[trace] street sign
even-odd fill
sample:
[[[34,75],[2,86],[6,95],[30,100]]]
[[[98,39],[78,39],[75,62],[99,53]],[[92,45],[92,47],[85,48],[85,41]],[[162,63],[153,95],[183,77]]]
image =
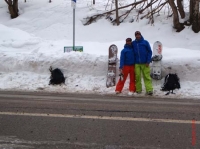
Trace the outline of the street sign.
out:
[[[67,46],[65,47],[64,48],[64,53],[67,52],[76,51],[83,52],[83,46],[75,46],[73,51],[73,46]]]
[[[76,6],[76,0],[71,0],[71,5],[75,10]]]

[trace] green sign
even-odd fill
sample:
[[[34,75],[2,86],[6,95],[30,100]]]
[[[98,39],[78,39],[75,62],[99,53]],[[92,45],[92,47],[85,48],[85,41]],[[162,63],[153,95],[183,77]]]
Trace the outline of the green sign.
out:
[[[64,53],[67,52],[76,51],[83,52],[83,46],[75,46],[73,49],[73,46],[68,46],[64,47]]]

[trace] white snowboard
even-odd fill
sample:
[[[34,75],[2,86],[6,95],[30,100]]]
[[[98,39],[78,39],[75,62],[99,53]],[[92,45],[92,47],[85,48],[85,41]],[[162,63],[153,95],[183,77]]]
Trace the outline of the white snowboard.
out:
[[[156,41],[153,45],[153,49],[152,64],[153,62],[151,72],[151,77],[156,80],[161,80],[162,78],[162,66],[161,62],[162,58],[162,53],[163,47],[161,42],[160,41]]]

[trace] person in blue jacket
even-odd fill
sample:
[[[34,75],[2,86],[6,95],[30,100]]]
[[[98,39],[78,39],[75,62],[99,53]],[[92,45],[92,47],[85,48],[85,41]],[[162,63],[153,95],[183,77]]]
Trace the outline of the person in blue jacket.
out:
[[[146,94],[148,95],[152,95],[153,93],[152,78],[151,80],[150,73],[150,68],[149,63],[150,65],[152,55],[152,51],[148,41],[146,40],[144,40],[143,36],[142,36],[140,31],[136,31],[135,34],[135,39],[132,43],[133,49],[134,49],[135,59],[135,68],[136,86],[136,91],[137,93],[141,93],[142,91],[142,85],[141,80],[142,82],[142,75],[143,77],[143,78],[146,90]]]
[[[131,38],[127,38],[126,41],[126,45],[125,43],[124,48],[121,52],[120,59],[120,68],[119,66],[120,73],[124,74],[123,75],[123,79],[119,79],[119,80],[116,86],[116,94],[121,93],[122,90],[124,86],[124,84],[126,80],[128,75],[129,75],[130,79],[129,86],[129,95],[133,95],[136,90],[135,87],[135,74],[134,70],[135,58],[133,49],[132,44],[132,40]]]

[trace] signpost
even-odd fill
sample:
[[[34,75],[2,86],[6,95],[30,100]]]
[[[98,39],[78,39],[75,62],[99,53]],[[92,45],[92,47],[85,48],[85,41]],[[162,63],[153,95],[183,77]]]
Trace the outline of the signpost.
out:
[[[73,8],[73,50],[76,50],[74,49],[75,47],[75,12],[76,4],[76,0],[72,0],[71,3],[71,4]]]
[[[67,46],[65,47],[64,48],[64,53],[67,52],[76,51],[83,52],[83,46]]]
[[[73,9],[73,46],[65,46],[64,49],[64,53],[67,52],[76,51],[83,52],[83,46],[75,46],[75,12],[76,4],[76,0],[71,0],[71,5]]]

